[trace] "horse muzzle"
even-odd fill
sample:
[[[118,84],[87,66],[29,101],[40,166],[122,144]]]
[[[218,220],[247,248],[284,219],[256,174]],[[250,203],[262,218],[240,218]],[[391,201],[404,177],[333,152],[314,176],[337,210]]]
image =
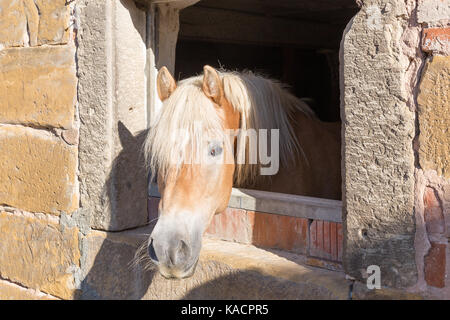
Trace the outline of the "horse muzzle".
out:
[[[183,238],[176,234],[173,235],[167,234],[152,233],[149,240],[148,249],[148,253],[150,258],[155,265],[157,265],[160,272],[165,278],[184,278],[192,276],[195,270],[198,260],[202,240],[193,242]]]

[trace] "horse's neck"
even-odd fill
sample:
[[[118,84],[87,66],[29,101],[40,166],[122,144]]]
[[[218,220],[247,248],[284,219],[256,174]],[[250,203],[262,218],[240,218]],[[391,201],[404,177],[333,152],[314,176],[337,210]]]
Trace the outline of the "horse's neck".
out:
[[[301,112],[297,112],[292,119],[292,126],[301,148],[303,152],[298,155],[294,165],[289,167],[280,166],[279,173],[266,179],[258,179],[254,188],[261,190],[335,199],[340,199],[341,195],[340,154],[340,123],[325,123],[313,118],[309,118]]]

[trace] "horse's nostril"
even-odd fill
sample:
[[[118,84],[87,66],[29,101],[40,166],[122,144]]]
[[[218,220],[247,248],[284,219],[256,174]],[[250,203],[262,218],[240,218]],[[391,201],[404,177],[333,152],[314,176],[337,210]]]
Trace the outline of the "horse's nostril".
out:
[[[186,242],[182,240],[180,240],[179,251],[179,253],[183,259],[187,259],[189,257],[190,253],[190,249]]]
[[[153,238],[152,240],[151,238],[150,243],[148,247],[148,251],[149,255],[152,260],[157,262],[158,260],[158,258],[157,258],[155,250],[153,246]]]
[[[172,265],[175,265],[184,263],[188,260],[190,255],[190,251],[189,247],[185,241],[181,240],[180,240],[177,247],[171,250],[169,250],[169,259]]]

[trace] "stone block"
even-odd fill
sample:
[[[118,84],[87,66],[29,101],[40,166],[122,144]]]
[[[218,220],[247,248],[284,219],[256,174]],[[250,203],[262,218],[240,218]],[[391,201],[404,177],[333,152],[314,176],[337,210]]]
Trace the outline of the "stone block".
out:
[[[412,98],[408,86],[408,70],[411,66],[407,52],[399,49],[405,45],[401,36],[407,33],[412,38],[419,38],[418,30],[411,30],[409,20],[411,13],[405,2],[392,0],[375,1],[375,0],[362,1],[361,9],[346,27],[341,44],[340,62],[341,86],[341,111],[343,127],[343,189],[344,199],[343,228],[345,236],[344,240],[343,264],[345,272],[355,278],[361,280],[368,266],[377,264],[381,269],[383,286],[400,287],[409,287],[417,282],[414,241],[415,237],[414,204],[414,153],[412,145],[415,134],[415,113],[407,104]]]
[[[246,189],[237,189],[233,188],[229,205],[231,207],[260,212],[275,213],[282,215],[287,215],[302,218],[315,219],[338,222],[342,222],[342,202],[337,200],[325,199],[304,196],[254,190]]]
[[[25,13],[25,9],[22,1],[4,0],[0,0],[0,50],[4,47],[23,46],[27,40],[27,19]]]
[[[63,0],[2,0],[0,3],[0,47],[11,47],[28,45],[33,46],[45,44],[68,44],[70,33],[70,2]]]
[[[57,298],[40,292],[36,290],[25,288],[13,283],[4,280],[0,280],[0,300],[56,300]]]
[[[27,25],[29,41],[29,45],[32,46],[37,46],[38,42],[39,23],[40,17],[38,9],[34,0],[23,0],[24,8],[27,21]]]
[[[425,23],[429,24],[434,25],[447,22],[450,20],[450,0],[418,0],[417,13],[417,19],[419,23]]]
[[[39,24],[37,36],[39,45],[46,44],[64,44],[68,42],[69,38],[70,11],[69,2],[65,0],[35,0],[35,4],[39,13]]]
[[[450,126],[450,114],[449,110],[450,102],[450,56],[434,56],[428,60],[422,73],[422,77],[419,88],[418,100],[418,114],[420,130],[419,139],[419,161],[422,168],[426,169],[436,170],[438,174],[446,178],[450,178],[450,132],[448,129]]]
[[[46,131],[16,126],[0,126],[0,179],[0,204],[6,205],[28,211],[58,214],[62,212],[70,213],[78,208],[77,167],[77,148],[66,144],[63,140]]]
[[[147,125],[146,58],[146,13],[137,8],[132,0],[96,1],[83,0],[78,3],[80,27],[77,33],[78,48],[77,53],[79,72],[79,113],[81,122],[79,142],[80,162],[80,189],[82,206],[91,213],[91,227],[104,230],[122,230],[146,224],[148,219],[147,208],[147,176],[145,171],[142,150]]]
[[[77,82],[75,64],[75,47],[69,46],[59,46],[55,47],[17,48],[0,51],[0,104],[0,123],[16,123],[42,127],[71,128],[74,122],[75,106],[77,95]]]
[[[76,298],[85,299],[141,299],[147,289],[152,272],[144,272],[140,266],[134,267],[133,262],[134,257],[139,245],[145,241],[145,233],[149,231],[147,229],[141,236],[140,231],[112,233],[93,231],[86,237],[86,244],[85,248],[87,252],[86,264],[83,266],[84,272],[81,284],[81,294]]]
[[[74,273],[80,266],[80,255],[77,228],[62,228],[57,222],[42,215],[36,215],[0,212],[0,277],[32,289],[36,289],[54,296],[66,299],[73,298],[76,291]]]

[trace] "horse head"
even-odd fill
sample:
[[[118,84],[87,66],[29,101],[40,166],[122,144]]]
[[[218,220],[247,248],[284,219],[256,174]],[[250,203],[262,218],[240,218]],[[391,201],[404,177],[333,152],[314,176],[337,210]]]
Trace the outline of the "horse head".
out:
[[[239,129],[239,114],[225,97],[222,79],[214,68],[205,65],[203,78],[182,84],[178,86],[168,70],[164,66],[159,72],[157,78],[157,90],[163,105],[156,126],[150,130],[148,141],[150,171],[157,172],[158,187],[161,197],[158,210],[159,218],[148,240],[148,253],[153,263],[157,265],[161,274],[168,278],[183,278],[193,275],[199,256],[203,234],[215,214],[224,211],[228,204],[232,188],[235,167],[232,144],[235,137],[226,135],[227,130]]]

